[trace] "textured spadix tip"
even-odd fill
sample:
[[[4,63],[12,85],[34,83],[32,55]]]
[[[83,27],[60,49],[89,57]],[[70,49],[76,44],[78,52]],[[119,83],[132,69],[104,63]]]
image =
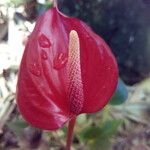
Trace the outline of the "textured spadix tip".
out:
[[[70,37],[75,38],[75,39],[78,38],[78,34],[75,30],[71,30],[70,33]]]
[[[72,48],[78,49],[79,47],[79,39],[78,34],[75,30],[71,30],[69,36],[70,41],[69,48],[74,49]]]

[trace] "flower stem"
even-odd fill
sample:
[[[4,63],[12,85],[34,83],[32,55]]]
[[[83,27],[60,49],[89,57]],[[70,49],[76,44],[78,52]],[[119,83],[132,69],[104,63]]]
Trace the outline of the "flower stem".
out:
[[[76,119],[76,117],[72,119],[69,121],[69,123],[67,133],[67,139],[66,150],[71,150],[71,145],[72,141],[73,131]]]

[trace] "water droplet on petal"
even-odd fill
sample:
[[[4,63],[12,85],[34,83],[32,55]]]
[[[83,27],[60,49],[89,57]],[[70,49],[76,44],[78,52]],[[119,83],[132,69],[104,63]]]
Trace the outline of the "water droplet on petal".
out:
[[[37,76],[40,76],[41,74],[39,67],[40,66],[35,63],[34,63],[33,64],[32,63],[30,67],[30,71],[33,75]]]
[[[43,34],[41,34],[38,38],[38,42],[41,47],[46,48],[50,48],[51,44],[51,43],[47,37]]]
[[[111,67],[106,68],[109,70],[111,70]]]
[[[48,56],[47,57],[47,52],[43,50],[42,49],[41,54],[42,59],[47,60]]]
[[[67,59],[67,54],[63,53],[58,54],[54,59],[53,64],[54,69],[58,69],[57,70],[62,68],[63,67],[64,67],[67,62],[68,58]]]

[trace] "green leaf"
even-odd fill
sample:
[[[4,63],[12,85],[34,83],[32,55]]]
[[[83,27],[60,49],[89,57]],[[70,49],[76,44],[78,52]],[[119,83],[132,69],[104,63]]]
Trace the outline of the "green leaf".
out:
[[[82,130],[79,134],[79,138],[84,141],[86,141],[99,138],[101,134],[101,132],[102,132],[100,127],[96,126],[91,126],[89,127],[88,127]]]
[[[91,126],[86,128],[81,131],[78,135],[81,141],[83,140],[83,142],[87,142],[87,143],[90,148],[90,150],[99,150],[97,149],[104,150],[108,150],[110,148],[111,142],[110,143],[112,136],[116,134],[118,130],[118,128],[123,122],[123,120],[108,120],[100,124],[100,126],[96,125],[98,126]]]
[[[101,131],[102,129],[101,136],[104,137],[111,137],[117,133],[118,129],[118,128],[123,122],[123,120],[109,120],[105,122],[101,125]]]
[[[79,133],[79,138],[84,141],[92,140],[96,140],[100,138],[110,138],[117,133],[118,129],[118,128],[123,122],[123,120],[108,120],[106,121],[99,126],[91,126],[84,129]]]
[[[127,100],[128,96],[128,92],[126,87],[124,83],[120,78],[118,81],[118,83],[117,88],[114,94],[109,103],[109,104],[114,105],[119,105],[123,103]]]
[[[106,138],[100,138],[98,139],[97,139],[93,141],[89,144],[90,148],[90,150],[108,150],[110,148],[111,144],[110,139]]]
[[[20,136],[23,132],[24,129],[29,126],[24,120],[17,119],[11,122],[9,122],[8,121],[7,126],[14,131],[16,135]]]

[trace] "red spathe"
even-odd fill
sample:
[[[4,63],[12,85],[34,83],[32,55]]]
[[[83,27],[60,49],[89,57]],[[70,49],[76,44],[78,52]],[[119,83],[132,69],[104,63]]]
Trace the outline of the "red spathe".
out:
[[[30,123],[34,126],[37,127],[48,130],[52,130],[57,129],[63,126],[67,121],[71,119],[70,112],[70,100],[68,99],[67,86],[67,80],[66,68],[68,53],[69,34],[71,30],[77,31],[79,37],[80,47],[80,61],[84,100],[81,112],[79,113],[91,113],[96,112],[100,110],[106,105],[113,94],[115,90],[117,84],[118,78],[118,70],[117,65],[115,59],[110,50],[107,44],[84,23],[76,18],[70,18],[60,13],[54,6],[53,8],[49,10],[40,17],[37,22],[33,32],[30,36],[25,49],[20,68],[18,81],[17,88],[17,103],[20,111],[24,118]]]

